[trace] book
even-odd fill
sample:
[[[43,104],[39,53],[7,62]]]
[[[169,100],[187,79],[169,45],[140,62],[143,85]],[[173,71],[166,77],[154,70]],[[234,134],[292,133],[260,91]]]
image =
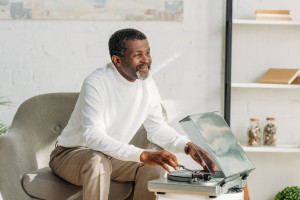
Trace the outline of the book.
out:
[[[300,69],[288,69],[274,68],[270,68],[259,80],[258,82],[261,83],[280,84],[291,84],[296,78],[299,74],[300,73]]]
[[[279,20],[286,21],[290,21],[293,19],[290,17],[256,17],[256,20]]]
[[[293,82],[291,83],[294,84],[300,84],[300,76],[297,76]]]
[[[255,14],[281,14],[290,15],[291,13],[291,11],[289,10],[255,10]]]
[[[255,17],[291,17],[291,15],[285,14],[271,14],[259,13],[255,15],[257,16]]]
[[[289,10],[255,10],[256,20],[276,20],[287,21],[291,21],[292,19],[291,15],[291,11]]]

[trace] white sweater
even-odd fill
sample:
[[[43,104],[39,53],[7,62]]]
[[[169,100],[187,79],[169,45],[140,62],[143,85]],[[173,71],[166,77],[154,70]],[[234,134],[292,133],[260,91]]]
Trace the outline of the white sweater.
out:
[[[187,138],[179,134],[173,129],[165,123],[162,114],[160,94],[151,76],[145,80],[137,80],[133,82],[128,81],[120,74],[112,63],[108,63],[104,68],[99,68],[87,77],[84,82],[78,99],[73,112],[67,125],[58,139],[58,145],[65,147],[69,147],[84,146],[101,152],[115,158],[126,161],[133,161],[140,162],[140,155],[144,150],[128,144],[142,124],[143,124],[147,132],[147,138],[154,143],[172,152],[184,152],[184,145],[188,142]]]

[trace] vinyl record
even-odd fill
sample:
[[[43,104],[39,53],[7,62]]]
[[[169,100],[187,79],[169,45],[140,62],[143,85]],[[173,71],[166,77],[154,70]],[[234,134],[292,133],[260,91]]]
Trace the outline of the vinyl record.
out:
[[[193,179],[193,172],[192,172],[185,170],[178,170],[167,174],[167,178],[170,180],[184,182],[191,182]]]

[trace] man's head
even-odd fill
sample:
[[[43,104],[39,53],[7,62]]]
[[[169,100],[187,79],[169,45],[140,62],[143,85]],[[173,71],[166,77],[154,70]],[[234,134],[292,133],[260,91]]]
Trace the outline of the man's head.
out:
[[[137,30],[133,29],[123,29],[116,32],[110,37],[109,42],[109,50],[112,61],[121,75],[129,81],[133,82],[137,79],[145,79],[148,77],[151,63],[152,61],[150,54],[150,48],[148,44],[147,37],[141,32]]]

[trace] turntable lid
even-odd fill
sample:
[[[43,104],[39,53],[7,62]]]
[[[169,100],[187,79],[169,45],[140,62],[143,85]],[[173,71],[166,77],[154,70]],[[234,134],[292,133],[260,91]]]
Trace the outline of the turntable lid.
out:
[[[208,169],[214,178],[225,178],[232,177],[236,175],[240,176],[246,174],[255,169],[255,167],[243,149],[235,136],[220,113],[218,112],[210,112],[208,113],[200,114],[188,116],[180,121],[180,123],[194,145],[197,145],[207,152],[210,156],[217,166],[217,173],[211,169],[209,165],[206,163]],[[198,155],[201,157],[201,154]]]

